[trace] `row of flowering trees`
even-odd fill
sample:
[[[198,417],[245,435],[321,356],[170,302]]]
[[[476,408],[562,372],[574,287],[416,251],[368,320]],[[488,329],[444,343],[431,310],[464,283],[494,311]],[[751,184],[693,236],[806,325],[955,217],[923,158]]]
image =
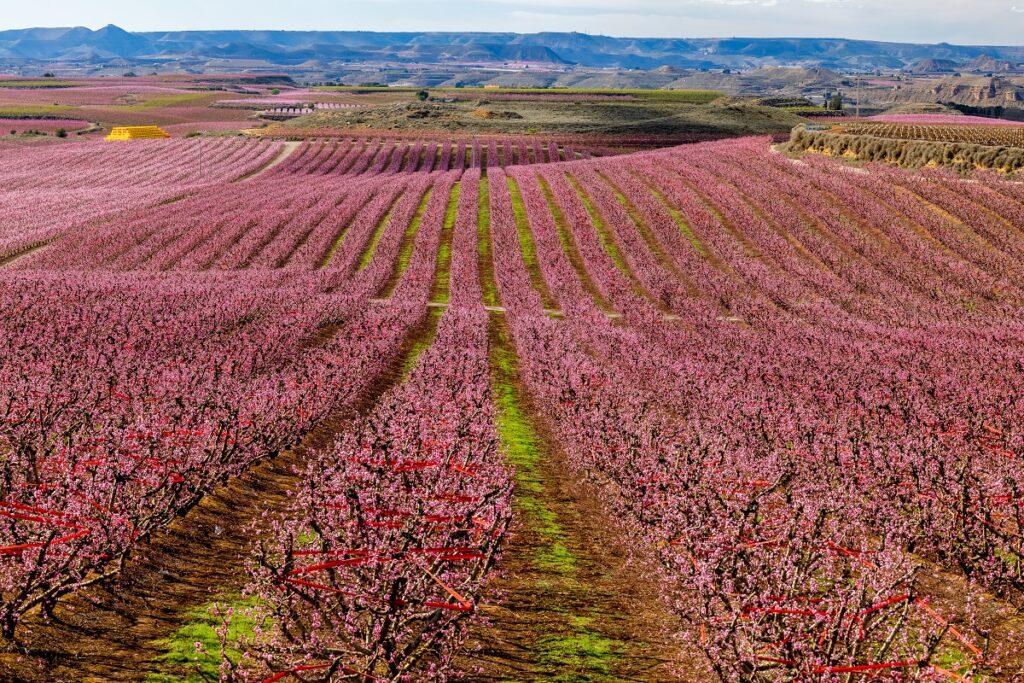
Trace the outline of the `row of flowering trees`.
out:
[[[486,169],[441,173],[401,173],[395,161],[316,142],[263,178],[117,219],[79,240],[58,242],[32,260],[4,288],[3,449],[12,453],[2,486],[4,628],[13,633],[21,614],[103,575],[143,537],[225,478],[283,447],[387,373],[409,336],[430,326],[427,303],[442,281],[448,305],[430,349],[365,416],[344,428],[333,445],[314,453],[290,508],[257,521],[258,546],[248,566],[264,627],[243,644],[244,657],[224,664],[225,680],[445,678],[510,524],[511,475],[498,450],[490,383],[487,315],[482,306],[491,264],[500,303],[490,314],[507,316],[529,394],[579,473],[593,479],[639,552],[657,557],[663,596],[710,676],[723,681],[847,680],[859,676],[954,679],[996,669],[1012,641],[986,614],[985,591],[1006,605],[1024,601],[1021,401],[1024,349],[1018,257],[1024,250],[1024,191],[995,177],[968,183],[940,172],[846,171],[822,159],[795,164],[749,139],[594,161]],[[372,171],[369,177],[311,180],[300,169],[329,166],[342,153]],[[939,600],[935,570],[959,587],[960,600]],[[340,331],[330,342],[311,342],[329,324]],[[485,215],[492,249],[477,244]],[[471,167],[483,156],[464,146]]]
[[[266,166],[281,150],[280,144],[222,138],[214,141],[204,140],[149,141],[123,146],[99,142],[77,143],[73,145],[22,146],[7,150],[0,158],[0,261],[103,218],[113,216],[185,194],[207,184],[235,180]]]
[[[241,659],[223,658],[222,681],[265,681],[300,675],[315,680],[447,680],[470,624],[477,623],[477,608],[487,576],[498,560],[512,516],[513,475],[500,450],[491,391],[489,319],[481,304],[482,290],[477,265],[477,192],[480,174],[471,170],[462,181],[457,222],[452,231],[449,307],[436,324],[436,335],[402,381],[389,390],[366,416],[347,426],[331,446],[314,453],[289,510],[269,515],[254,526],[261,539],[248,565],[252,578],[247,590],[258,606],[248,617],[267,626],[241,642]],[[451,176],[432,193],[418,241],[428,258],[412,262],[396,292],[418,296],[429,291],[437,274],[436,247],[446,212]]]
[[[278,177],[293,175],[310,176],[352,176],[461,170],[469,168],[502,167],[571,161],[592,156],[589,151],[551,141],[545,143],[539,140],[489,138],[445,141],[409,141],[380,138],[355,138],[343,137],[336,140],[307,142],[301,144],[289,159],[271,172]]]
[[[380,250],[388,256],[377,261],[379,267],[393,262],[411,225],[420,220],[421,205],[429,193],[442,210],[461,171],[440,174],[420,174],[343,181],[336,179],[313,183],[297,178],[258,179],[244,183],[215,185],[198,194],[164,206],[128,211],[87,231],[72,233],[14,266],[20,270],[67,269],[133,271],[227,271],[287,269],[298,272],[321,270],[334,282],[341,282],[360,272],[362,279],[376,272],[363,273],[366,257]],[[373,293],[373,285],[363,291]]]
[[[331,411],[353,401],[384,371],[420,314],[401,306],[367,312],[358,300],[257,277],[196,280],[135,275],[54,276],[11,277],[3,286],[4,318],[1,328],[6,351],[0,365],[0,445],[5,457],[0,493],[0,577],[0,622],[5,636],[12,637],[24,613],[38,605],[50,609],[59,597],[115,572],[140,540],[165,524],[219,484],[292,444]],[[319,328],[341,322],[341,333],[324,343],[309,344]]]
[[[994,667],[1014,644],[992,645],[975,606],[990,589],[1013,605],[1024,596],[1018,570],[1023,517],[1019,509],[1021,331],[1012,314],[1018,304],[1011,262],[1001,254],[1019,246],[1006,220],[980,209],[970,213],[955,179],[935,173],[916,180],[893,171],[892,191],[872,175],[838,179],[834,164],[792,165],[748,142],[651,155],[510,173],[522,195],[545,283],[568,316],[564,322],[549,320],[519,252],[505,176],[491,173],[497,276],[530,387],[579,470],[593,477],[635,533],[638,550],[660,555],[666,597],[683,620],[693,645],[705,653],[709,671],[720,680],[845,680],[850,674],[960,678],[973,667]],[[920,567],[938,567],[962,576],[962,601],[935,607]],[[970,191],[976,204],[1020,208],[1017,190],[989,177]],[[707,274],[691,280],[699,297],[665,300],[658,286],[666,272]],[[925,286],[926,279],[964,284],[957,297]],[[812,183],[847,199],[838,205],[808,190]],[[975,296],[985,314],[964,310],[962,296]],[[958,672],[945,669],[951,657],[960,662]],[[666,303],[677,315],[655,314]],[[1003,240],[997,250],[984,232]]]

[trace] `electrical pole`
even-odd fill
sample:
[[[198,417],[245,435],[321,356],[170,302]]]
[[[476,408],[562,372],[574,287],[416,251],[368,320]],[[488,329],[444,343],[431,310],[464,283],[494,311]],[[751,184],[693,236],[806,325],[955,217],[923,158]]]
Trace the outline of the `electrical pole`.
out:
[[[856,108],[856,117],[859,118],[860,116],[861,94],[861,78],[858,73],[857,80]]]

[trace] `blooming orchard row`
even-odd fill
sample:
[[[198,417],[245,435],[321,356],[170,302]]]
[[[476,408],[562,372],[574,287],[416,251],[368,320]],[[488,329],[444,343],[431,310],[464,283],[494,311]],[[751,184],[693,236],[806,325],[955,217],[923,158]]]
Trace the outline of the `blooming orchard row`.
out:
[[[1020,211],[1018,189],[988,177],[964,198],[959,179],[934,173],[918,180],[897,172],[836,178],[835,165],[795,166],[750,142],[652,155],[514,173],[539,249],[537,267],[568,318],[563,324],[545,318],[527,267],[513,255],[499,261],[498,279],[530,384],[579,469],[592,475],[635,528],[641,550],[659,549],[667,594],[716,676],[724,680],[770,680],[889,671],[957,678],[941,665],[953,651],[965,664],[998,661],[980,633],[972,633],[971,584],[982,584],[1015,603],[1022,596],[1017,567],[1020,534],[1019,399],[1021,331],[1013,320],[1020,294],[1012,284],[1015,262],[1005,255],[1021,245],[1008,220],[981,209],[986,204]],[[921,558],[962,575],[968,601],[948,608],[967,625],[948,627],[949,613],[930,604],[930,585],[918,576]],[[698,273],[693,260],[703,261],[703,276],[691,280],[701,298],[682,302],[665,298],[658,285],[664,272]],[[493,207],[495,244],[515,245],[506,208]],[[816,185],[844,199],[836,204],[807,190]],[[984,315],[965,313],[964,298],[976,297]],[[948,293],[929,287],[925,278],[954,285]],[[624,313],[626,326],[606,320],[608,310]],[[666,319],[653,313],[665,304],[676,313]],[[984,235],[1001,238],[999,250]]]
[[[862,122],[841,125],[834,131],[852,135],[861,135],[902,140],[919,140],[941,142],[967,143],[990,146],[1024,147],[1024,125],[967,125],[954,123],[932,124],[925,124],[902,121],[898,122]]]
[[[455,145],[344,139],[303,144],[286,161],[250,183],[215,183],[184,201],[128,212],[99,227],[73,232],[23,263],[4,291],[3,438],[19,464],[4,471],[4,597],[9,633],[27,608],[79,587],[223,478],[292,443],[334,409],[350,404],[436,323],[434,342],[364,416],[344,426],[333,445],[314,452],[291,506],[256,522],[250,586],[269,625],[243,643],[243,661],[225,664],[225,679],[443,679],[477,609],[510,519],[511,473],[498,448],[491,397],[486,298],[509,325],[531,402],[579,474],[592,478],[637,553],[656,558],[662,595],[711,677],[724,681],[963,679],[994,670],[1020,642],[992,617],[992,607],[1024,601],[1022,423],[1024,190],[983,173],[970,182],[944,172],[852,171],[820,158],[793,163],[758,140],[712,143],[621,157],[539,165],[487,164],[513,148],[496,140]],[[425,305],[438,293],[449,307],[438,323]],[[529,149],[559,159],[564,151],[554,144]],[[326,325],[338,325],[335,338],[315,342]],[[65,305],[55,292],[69,286],[75,294]]]
[[[24,612],[38,605],[50,609],[60,596],[117,569],[139,540],[168,522],[219,483],[293,443],[332,410],[353,400],[386,366],[403,339],[409,312],[395,308],[368,315],[351,297],[331,296],[258,276],[200,280],[129,275],[66,276],[57,274],[9,279],[4,286],[3,343],[0,443],[6,455],[0,499],[3,510],[0,620],[6,636],[12,636]],[[310,344],[316,330],[339,320],[343,331],[326,343]]]
[[[402,173],[441,171],[457,169],[549,163],[591,157],[588,151],[550,141],[546,144],[538,140],[529,142],[524,139],[510,140],[494,138],[444,142],[413,141],[409,142],[384,139],[356,138],[342,138],[334,141],[303,143],[287,162],[273,170],[276,176],[295,175],[341,175],[348,176],[387,172]]]
[[[0,157],[0,260],[40,244],[92,221],[173,198],[205,184],[235,180],[265,166],[281,151],[279,145],[223,139],[215,141],[152,141],[124,146],[101,142],[78,143],[73,145],[51,145],[13,150]]]
[[[461,640],[511,519],[511,476],[499,452],[490,397],[487,335],[488,317],[484,312],[453,308],[441,319],[436,339],[403,385],[384,397],[370,417],[346,430],[334,446],[314,459],[287,515],[273,521],[251,564],[254,577],[249,590],[260,596],[261,614],[278,628],[246,645],[249,654],[235,674],[245,680],[262,680],[283,671],[320,671],[328,679],[345,675],[380,680],[411,680],[416,677],[441,678]]]
[[[257,523],[256,534],[262,538],[249,565],[253,578],[247,590],[259,598],[256,619],[277,625],[241,644],[245,655],[238,664],[226,664],[225,680],[268,680],[293,672],[328,680],[345,676],[375,680],[445,679],[473,616],[485,579],[498,558],[511,518],[512,476],[500,453],[490,392],[489,318],[482,308],[480,279],[477,273],[476,190],[479,178],[474,173],[462,181],[458,221],[451,236],[451,307],[441,318],[433,341],[403,381],[384,395],[370,414],[346,428],[331,447],[314,454],[290,510]],[[414,256],[392,301],[407,297],[423,302],[437,276],[436,248],[444,225],[450,179],[435,189],[425,209]],[[409,308],[409,317],[421,322],[425,307]]]

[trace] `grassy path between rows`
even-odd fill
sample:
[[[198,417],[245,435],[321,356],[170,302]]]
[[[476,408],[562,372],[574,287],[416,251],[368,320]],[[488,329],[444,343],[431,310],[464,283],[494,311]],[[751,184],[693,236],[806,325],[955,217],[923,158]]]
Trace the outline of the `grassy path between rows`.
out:
[[[451,271],[451,254],[454,231],[461,189],[461,181],[454,183],[449,200],[437,260],[437,268],[434,285],[430,301],[445,304],[449,302],[449,290]]]
[[[471,630],[469,648],[458,665],[474,681],[549,681],[554,683],[679,680],[670,669],[680,658],[670,642],[676,624],[663,608],[655,586],[643,576],[650,568],[638,566],[625,544],[628,535],[599,503],[595,490],[567,466],[566,459],[525,386],[507,314],[491,312],[489,332],[492,384],[498,432],[505,456],[516,469],[515,522],[492,587],[495,599],[485,599],[481,607],[490,624]],[[480,276],[486,305],[499,299],[492,261],[481,263]],[[489,216],[481,210],[478,249],[482,261],[492,253]],[[521,241],[520,247],[525,259],[533,240]],[[486,184],[481,187],[481,203],[488,198]]]
[[[589,294],[596,304],[606,315],[615,313],[614,307],[601,292],[587,270],[585,261],[577,245],[567,218],[555,198],[552,189],[545,179],[538,175],[537,181],[554,220],[558,237],[562,248],[569,262],[575,271],[584,290]]]
[[[380,298],[390,298],[407,270],[414,250],[416,237],[420,230],[427,207],[434,192],[434,188],[430,187],[424,194],[409,225],[404,233],[397,266],[385,286]]]
[[[244,565],[251,549],[250,523],[267,511],[286,509],[290,492],[301,476],[295,472],[314,450],[325,448],[355,419],[370,412],[385,392],[402,382],[435,337],[442,310],[432,310],[409,333],[384,372],[354,404],[339,407],[301,440],[298,446],[250,468],[246,474],[218,488],[170,526],[139,547],[120,576],[61,602],[51,623],[34,619],[25,631],[28,656],[0,656],[0,680],[24,683],[201,683],[216,679],[217,662],[196,652],[195,642],[203,642],[212,653],[219,650],[211,608],[225,603],[245,607],[238,597],[248,578]],[[326,327],[308,342],[312,346],[324,344],[336,335],[344,323]],[[447,296],[448,286],[440,265],[432,287]],[[452,231],[448,229],[446,245],[450,249]]]
[[[681,661],[671,641],[674,624],[663,608],[654,585],[643,577],[647,568],[636,565],[623,541],[628,537],[597,501],[596,491],[569,468],[524,387],[508,321],[505,315],[492,314],[490,334],[493,392],[502,447],[517,471],[515,501],[517,519],[492,586],[497,601],[485,601],[482,609],[490,624],[471,630],[469,648],[459,665],[477,682],[550,681],[555,683],[682,680],[672,673],[673,662]]]
[[[645,299],[664,312],[668,312],[667,307],[649,292],[633,270],[624,255],[612,228],[607,222],[587,190],[576,178],[567,173],[566,178],[586,210],[597,236],[602,249],[612,261],[615,267],[626,280],[634,294],[641,299]]]
[[[539,294],[545,308],[549,310],[557,309],[559,305],[544,279],[537,256],[536,246],[531,233],[526,208],[519,185],[512,176],[508,176],[507,181],[523,258],[533,287]]]
[[[355,404],[339,408],[308,434],[297,447],[252,467],[250,471],[205,497],[198,505],[139,548],[120,577],[60,602],[53,623],[32,623],[27,631],[30,656],[0,658],[0,680],[30,683],[172,683],[200,683],[216,679],[216,662],[196,656],[194,642],[205,642],[214,653],[218,648],[210,609],[214,604],[235,603],[247,579],[244,563],[250,552],[249,524],[267,510],[283,510],[289,502],[288,493],[300,479],[295,470],[313,450],[328,447],[353,419],[370,411],[384,393],[405,379],[408,362],[425,350],[424,341],[434,338],[438,316],[428,316],[406,339],[386,371]]]

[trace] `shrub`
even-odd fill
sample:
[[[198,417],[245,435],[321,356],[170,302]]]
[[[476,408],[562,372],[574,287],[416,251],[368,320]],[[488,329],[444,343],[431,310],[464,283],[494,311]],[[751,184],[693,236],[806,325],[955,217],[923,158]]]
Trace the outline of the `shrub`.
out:
[[[980,168],[996,170],[1005,173],[1015,173],[1024,168],[1024,149],[980,145],[965,143],[889,139],[862,135],[847,135],[809,131],[801,126],[794,130],[788,149],[795,153],[810,151],[838,157],[846,157],[868,162],[884,162],[910,168],[919,168],[934,165],[951,168],[961,173],[968,173]]]

